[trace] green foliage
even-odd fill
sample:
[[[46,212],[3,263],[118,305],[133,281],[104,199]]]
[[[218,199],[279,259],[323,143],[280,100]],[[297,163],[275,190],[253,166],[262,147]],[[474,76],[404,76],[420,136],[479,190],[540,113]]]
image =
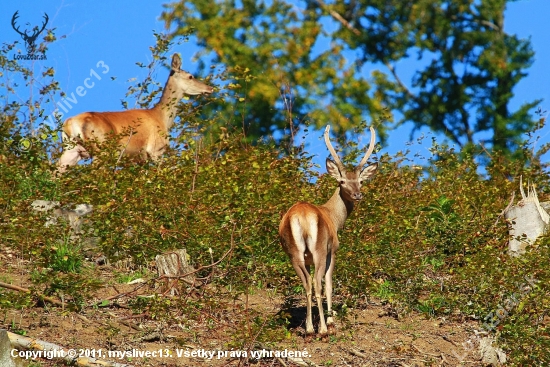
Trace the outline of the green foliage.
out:
[[[392,290],[393,285],[390,281],[386,280],[383,280],[378,286],[374,294],[382,300],[393,301],[394,293]]]
[[[233,1],[225,1],[209,4],[200,1],[178,2],[168,5],[162,17],[168,25],[174,24],[176,28],[173,34],[177,36],[191,33],[204,50],[200,55],[203,59],[213,53],[212,63],[225,65],[227,74],[239,82],[228,86],[229,91],[224,100],[206,107],[212,116],[217,111],[226,118],[224,123],[241,128],[254,140],[284,129],[290,129],[290,136],[284,136],[287,142],[293,138],[292,133],[301,124],[307,121],[318,126],[324,126],[330,121],[340,133],[358,124],[362,119],[362,115],[366,110],[375,117],[383,113],[383,107],[378,97],[369,96],[370,82],[356,75],[356,66],[347,64],[341,43],[334,43],[328,49],[319,45],[329,44],[321,24],[322,14],[312,6],[302,10],[286,1],[262,2],[243,2],[238,8]],[[243,69],[254,78],[247,78],[240,75]],[[379,133],[383,135],[386,127],[380,126]]]
[[[101,288],[102,284],[101,280],[90,270],[80,273],[69,273],[56,271],[52,269],[44,268],[46,269],[36,270],[31,273],[31,279],[39,288],[44,290],[41,293],[47,296],[54,296],[66,303],[69,310],[78,311],[92,298],[94,292]]]
[[[56,245],[49,246],[42,252],[42,256],[44,263],[43,267],[50,268],[55,271],[70,273],[79,273],[82,269],[83,257],[80,251],[80,246],[74,244],[68,240]]]

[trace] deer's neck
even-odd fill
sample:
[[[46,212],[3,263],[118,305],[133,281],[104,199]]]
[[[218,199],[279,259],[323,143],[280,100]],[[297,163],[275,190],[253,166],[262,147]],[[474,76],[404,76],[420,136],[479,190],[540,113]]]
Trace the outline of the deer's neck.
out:
[[[177,107],[180,100],[183,98],[184,94],[181,89],[176,87],[174,79],[170,76],[165,86],[159,101],[153,108],[155,110],[160,114],[163,123],[167,131],[173,126],[177,111]]]
[[[354,203],[352,201],[346,200],[343,197],[339,186],[330,199],[326,203],[320,206],[327,209],[332,220],[337,230],[342,229],[347,218],[352,212],[354,207]]]

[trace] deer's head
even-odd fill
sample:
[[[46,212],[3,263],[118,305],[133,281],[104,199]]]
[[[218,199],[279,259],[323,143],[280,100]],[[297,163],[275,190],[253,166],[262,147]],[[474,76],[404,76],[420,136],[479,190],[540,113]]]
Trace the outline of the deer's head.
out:
[[[178,54],[174,54],[172,59],[170,77],[176,85],[177,89],[182,91],[184,95],[192,95],[209,94],[213,92],[213,88],[207,85],[196,79],[195,79],[193,75],[181,69],[182,60]]]
[[[371,138],[368,150],[358,165],[350,172],[346,171],[345,167],[339,158],[332,145],[329,138],[330,125],[327,125],[324,135],[325,142],[334,160],[334,161],[327,157],[326,164],[327,172],[338,181],[341,193],[346,200],[354,202],[362,199],[361,187],[363,182],[374,175],[378,167],[378,163],[375,163],[363,168],[374,149],[375,145],[375,130],[370,126]]]

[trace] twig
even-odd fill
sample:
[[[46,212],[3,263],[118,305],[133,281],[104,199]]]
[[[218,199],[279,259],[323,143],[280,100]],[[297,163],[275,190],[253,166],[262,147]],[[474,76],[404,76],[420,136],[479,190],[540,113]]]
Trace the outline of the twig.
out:
[[[131,323],[126,321],[119,318],[118,317],[118,316],[111,312],[107,312],[108,315],[114,318],[115,318],[116,321],[124,325],[137,331],[144,331],[141,329],[137,326]]]
[[[233,250],[235,246],[234,239],[234,234],[236,226],[236,223],[232,223],[234,224],[233,227],[230,238],[230,245],[231,243],[230,251],[232,251]],[[205,281],[207,282],[213,277],[214,273],[214,267],[208,276]],[[212,253],[210,250],[211,260],[212,262],[213,260]],[[224,257],[226,256],[225,254]]]
[[[443,366],[443,363],[449,364],[450,366],[450,364],[446,359],[444,354],[442,352],[441,355],[442,361],[441,366]]]
[[[134,315],[130,315],[123,318],[119,318],[119,320],[129,319],[133,319],[146,317],[149,316],[149,312],[145,312],[140,314]]]
[[[87,323],[91,323],[93,322],[86,317],[86,316],[78,314],[74,315],[81,320]]]
[[[393,66],[387,62],[384,62],[384,65],[389,69],[396,81],[399,85],[405,92],[410,98],[414,99],[416,98],[404,84],[398,76],[396,71],[395,70],[394,66]]]
[[[439,358],[441,357],[440,355],[436,354],[427,353],[422,351],[416,346],[413,344],[410,345],[420,353],[426,355]]]
[[[486,149],[483,143],[484,142],[479,142],[480,145],[482,149],[487,155],[491,160],[493,158],[489,151]]]
[[[180,279],[196,273],[202,270],[210,268],[217,265],[225,259],[233,250],[233,245],[219,260],[214,263],[208,264],[210,265],[205,265],[200,267],[195,270],[182,275],[172,276],[164,275],[158,278],[154,279],[155,280],[160,280],[164,278],[170,278],[168,279],[178,278]]]
[[[356,356],[363,358],[367,358],[367,355],[363,353],[358,351],[355,349],[352,348],[348,350],[349,353]]]
[[[25,288],[22,288],[18,286],[6,283],[0,282],[0,286],[4,288],[10,289],[22,292],[26,292],[27,293],[31,291]]]
[[[513,190],[511,199],[510,201],[506,208],[498,215],[496,220],[492,227],[495,227],[498,223],[498,222],[502,216],[506,214],[506,213],[510,208],[513,204],[515,197],[515,190],[514,192]]]
[[[197,174],[198,176],[199,156],[199,151],[201,148],[201,140],[200,138],[197,142],[196,150],[195,155],[195,165],[192,178],[192,182],[191,193],[194,193],[195,189],[195,185]]]
[[[456,347],[459,347],[459,345],[452,340],[446,335],[441,335],[442,338],[446,341],[452,344]]]
[[[357,36],[361,35],[361,31],[354,27],[337,12],[328,8],[325,3],[321,0],[317,0],[317,1],[323,10],[327,11],[331,16],[349,30],[353,32]]]
[[[162,334],[157,331],[156,331],[150,334],[146,335],[145,335],[141,337],[133,339],[133,341],[138,342],[145,342],[143,341],[149,342],[158,340],[163,341],[163,339]]]
[[[105,301],[108,301],[116,299],[133,293],[137,291],[141,288],[145,287],[150,281],[148,281],[146,282],[141,284],[136,288],[135,289],[130,291],[117,294],[106,298],[96,303],[96,305],[98,305]]]

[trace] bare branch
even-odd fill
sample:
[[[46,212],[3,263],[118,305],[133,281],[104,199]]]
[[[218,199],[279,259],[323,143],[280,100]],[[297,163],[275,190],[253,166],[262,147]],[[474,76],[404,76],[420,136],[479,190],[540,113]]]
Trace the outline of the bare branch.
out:
[[[384,64],[390,71],[392,75],[395,79],[398,84],[405,92],[410,98],[415,99],[416,97],[405,85],[401,80],[397,74],[395,69],[394,66],[389,63],[390,62],[385,61]]]
[[[326,11],[336,20],[349,30],[353,32],[357,36],[361,35],[361,31],[354,27],[337,12],[331,9],[329,9],[327,5],[321,0],[317,0],[318,3],[322,9]]]

